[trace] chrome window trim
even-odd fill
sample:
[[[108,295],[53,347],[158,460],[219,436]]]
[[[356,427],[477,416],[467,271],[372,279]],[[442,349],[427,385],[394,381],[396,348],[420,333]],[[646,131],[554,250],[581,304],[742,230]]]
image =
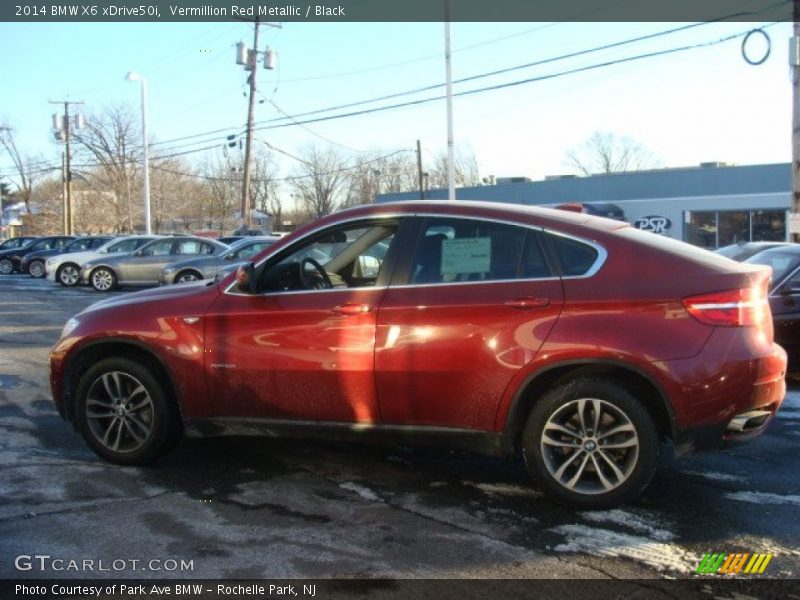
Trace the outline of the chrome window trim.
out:
[[[456,215],[441,213],[410,213],[400,212],[382,214],[371,217],[367,216],[355,217],[340,221],[332,226],[337,226],[360,221],[417,217],[424,218],[452,218],[466,220],[476,220],[519,227],[568,239],[587,245],[595,249],[598,255],[594,263],[584,274],[571,276],[552,276],[536,278],[521,278],[458,282],[430,283],[413,283],[375,287],[337,288],[318,290],[314,292],[328,292],[348,290],[361,290],[380,289],[464,285],[477,285],[494,284],[506,282],[524,282],[570,280],[588,279],[598,273],[604,264],[608,256],[607,250],[600,244],[582,237],[555,231],[544,227],[503,219],[474,216]],[[306,293],[311,290],[295,290],[291,291],[275,291],[260,293],[255,296],[281,294],[279,295]],[[251,296],[253,295],[234,291],[236,283],[234,280],[222,293],[239,296]],[[293,245],[316,234],[326,228],[322,227],[308,232],[293,242]],[[268,254],[262,260],[255,264],[257,269],[273,255]]]
[[[781,294],[775,293],[782,286],[797,273],[800,269],[800,264],[798,266],[782,278],[779,283],[772,286],[772,291],[768,295],[769,298],[776,298],[781,296]],[[758,264],[757,262],[753,264]]]

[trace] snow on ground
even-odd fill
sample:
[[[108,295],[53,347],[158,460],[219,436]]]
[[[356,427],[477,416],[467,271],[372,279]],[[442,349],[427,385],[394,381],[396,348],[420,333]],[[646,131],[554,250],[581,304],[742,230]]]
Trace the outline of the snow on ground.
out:
[[[684,573],[691,572],[696,569],[701,557],[676,545],[653,540],[645,536],[634,535],[580,524],[566,524],[549,530],[565,536],[566,542],[553,547],[556,552],[569,553],[585,553],[598,556],[627,558],[636,562],[643,563],[660,571],[670,571]]]
[[[629,510],[619,509],[611,509],[613,510],[584,512],[581,516],[585,519],[597,523],[609,523],[626,527],[638,533],[644,534],[656,540],[665,542],[675,539],[675,534],[667,529],[666,524],[657,520],[655,516],[641,511],[639,515]]]
[[[743,491],[723,494],[726,498],[738,501],[759,504],[765,504],[788,505],[800,506],[800,495],[784,495],[760,492],[752,492]]]
[[[350,491],[354,492],[366,500],[373,501],[380,501],[379,496],[369,489],[353,482],[344,482],[339,485],[340,488]]]
[[[746,483],[746,478],[732,474],[714,471],[681,471],[685,474],[699,476],[710,480],[726,482]]]
[[[487,483],[467,481],[462,481],[461,485],[473,487],[490,496],[517,497],[528,497],[535,498],[543,495],[539,492],[530,487],[520,485],[499,483]]]

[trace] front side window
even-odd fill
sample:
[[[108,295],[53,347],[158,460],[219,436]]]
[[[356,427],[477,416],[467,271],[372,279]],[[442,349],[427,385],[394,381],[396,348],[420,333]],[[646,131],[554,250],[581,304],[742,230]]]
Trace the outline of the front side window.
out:
[[[31,251],[48,250],[54,248],[54,240],[50,238],[40,240],[31,246]]]
[[[127,253],[135,251],[139,246],[138,240],[134,239],[120,241],[107,247],[106,253]]]
[[[550,275],[550,271],[543,257],[536,237],[532,231],[522,227],[472,219],[444,218],[427,218],[412,264],[410,280],[412,284],[426,284],[502,280],[524,277],[545,277]]]
[[[317,289],[371,287],[375,285],[382,270],[388,250],[397,230],[397,225],[393,223],[363,224],[349,227],[332,229],[315,236],[311,241],[303,243],[266,271],[264,277],[264,290],[269,291],[310,290]]]
[[[81,239],[73,240],[66,246],[65,251],[68,252],[73,252],[82,251],[91,248],[91,240],[83,238]]]
[[[142,252],[142,256],[160,256],[169,255],[171,251],[173,243],[173,240],[165,240],[153,243],[145,247]]]
[[[228,259],[238,259],[242,260],[247,259],[262,251],[265,247],[266,248],[274,243],[270,241],[264,241],[262,242],[258,242],[247,244],[230,253]]]

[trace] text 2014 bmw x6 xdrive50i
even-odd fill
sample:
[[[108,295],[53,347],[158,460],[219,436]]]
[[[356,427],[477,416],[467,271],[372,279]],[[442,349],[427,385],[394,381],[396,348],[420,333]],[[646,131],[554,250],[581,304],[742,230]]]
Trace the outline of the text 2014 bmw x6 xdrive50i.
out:
[[[757,436],[767,427],[785,396],[786,353],[773,342],[767,291],[769,268],[737,263],[619,222],[584,214],[490,203],[413,202],[361,207],[331,215],[278,242],[226,279],[124,295],[95,304],[69,321],[51,355],[51,380],[56,406],[101,457],[120,464],[141,464],[163,455],[183,432],[197,435],[275,433],[413,440],[465,446],[495,455],[522,456],[529,472],[554,497],[581,507],[611,506],[636,498],[654,474],[661,441],[671,438],[680,454]]]

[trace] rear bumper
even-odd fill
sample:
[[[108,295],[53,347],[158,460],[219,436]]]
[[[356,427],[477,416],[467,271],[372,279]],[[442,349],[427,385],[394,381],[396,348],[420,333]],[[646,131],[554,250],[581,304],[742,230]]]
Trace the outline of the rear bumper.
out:
[[[749,441],[759,436],[767,430],[785,397],[786,389],[785,377],[787,361],[787,356],[782,347],[774,343],[770,353],[751,362],[753,379],[751,385],[728,390],[730,394],[725,409],[716,411],[718,418],[713,422],[696,424],[678,429],[675,438],[676,454],[680,456],[697,452],[720,449],[732,444]]]

